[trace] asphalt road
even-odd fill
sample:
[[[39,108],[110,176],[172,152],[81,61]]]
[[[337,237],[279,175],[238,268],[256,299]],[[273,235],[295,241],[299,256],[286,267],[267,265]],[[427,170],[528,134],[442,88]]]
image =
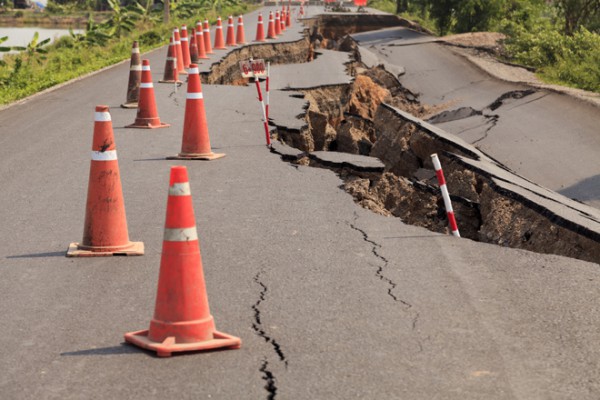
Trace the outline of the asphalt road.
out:
[[[212,148],[228,155],[213,162],[176,162],[163,159],[180,151],[186,85],[173,93],[173,86],[154,84],[160,118],[173,125],[169,129],[139,130],[122,128],[133,121],[136,111],[117,108],[125,97],[128,66],[123,64],[0,112],[0,230],[3,244],[0,248],[0,391],[2,399],[162,399],[166,398],[257,399],[597,399],[599,391],[600,313],[598,306],[600,271],[597,264],[488,245],[437,234],[362,210],[340,187],[341,180],[331,171],[287,164],[265,147],[259,108],[253,87],[203,86]],[[191,354],[164,359],[123,343],[123,333],[146,328],[152,316],[159,268],[170,164],[188,166],[210,305],[218,329],[242,338],[242,349]],[[69,242],[81,240],[93,126],[93,110],[97,104],[110,104],[131,239],[145,242],[145,256],[69,260],[64,256]],[[155,82],[162,71],[165,51],[150,53]],[[287,111],[288,119],[302,112],[302,102],[294,102]]]
[[[499,81],[473,65],[441,44],[431,43],[431,37],[403,28],[395,28],[377,32],[353,35],[362,45],[389,63],[404,66],[405,74],[400,78],[403,85],[420,95],[421,102],[434,106],[441,106],[447,111],[470,108],[476,111],[477,115],[456,116],[454,120],[435,123],[440,127],[463,138],[522,176],[571,198],[577,199],[600,209],[600,164],[597,159],[600,148],[600,110],[596,107],[559,93],[537,89],[521,98],[505,98],[497,108],[490,106],[504,95],[512,92],[530,90],[527,86]]]

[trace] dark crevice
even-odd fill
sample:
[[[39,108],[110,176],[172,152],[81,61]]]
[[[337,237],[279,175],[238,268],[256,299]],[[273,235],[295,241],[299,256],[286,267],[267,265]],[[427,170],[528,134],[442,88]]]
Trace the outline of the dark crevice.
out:
[[[494,111],[502,106],[507,99],[520,99],[528,96],[538,91],[534,89],[527,89],[525,90],[517,90],[508,92],[503,94],[487,107],[485,107],[493,111]]]
[[[397,285],[393,280],[388,277],[384,275],[385,271],[389,264],[389,260],[380,254],[379,255],[378,249],[381,248],[381,245],[369,239],[368,234],[363,230],[359,228],[353,223],[349,223],[349,226],[354,230],[358,231],[362,236],[364,241],[372,245],[371,251],[374,256],[383,262],[379,265],[376,271],[375,275],[389,286],[387,292],[390,297],[395,301],[400,303],[407,308],[411,308],[413,306],[406,301],[399,298],[393,292]],[[357,217],[355,213],[355,221]]]
[[[268,393],[267,399],[272,400],[276,398],[277,390],[276,384],[276,380],[272,372],[268,368],[268,361],[264,358],[261,365],[259,371],[263,373],[262,379],[267,382],[264,387]]]
[[[477,115],[482,115],[482,112],[474,109],[470,107],[463,107],[453,110],[445,111],[435,115],[425,121],[432,124],[436,124],[448,122],[464,119]]]
[[[486,125],[490,125],[489,126],[484,132],[482,137],[472,142],[471,144],[474,145],[484,140],[488,137],[491,130],[492,129],[496,126],[499,120],[499,115],[484,115],[484,116],[487,120],[486,124],[484,124],[484,126]]]
[[[278,357],[284,364],[287,369],[288,361],[285,356],[278,342],[272,337],[268,335],[264,328],[262,324],[261,317],[261,313],[260,306],[263,301],[265,301],[268,290],[267,286],[263,283],[260,279],[261,272],[258,272],[254,278],[254,280],[257,284],[261,286],[261,291],[259,295],[259,299],[252,307],[254,314],[254,323],[252,324],[252,328],[258,336],[262,337],[266,343],[270,343]]]

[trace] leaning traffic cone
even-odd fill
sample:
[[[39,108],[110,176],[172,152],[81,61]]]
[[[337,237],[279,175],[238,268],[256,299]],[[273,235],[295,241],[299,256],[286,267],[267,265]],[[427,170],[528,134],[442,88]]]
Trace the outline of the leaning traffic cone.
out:
[[[274,24],[275,30],[275,35],[281,35],[281,26],[280,15],[279,11],[276,11],[275,16]]]
[[[228,23],[226,39],[226,46],[236,46],[236,42],[234,25],[233,18],[234,17],[230,16],[228,18]]]
[[[241,14],[238,18],[238,22],[236,34],[236,40],[237,44],[241,45],[246,44],[245,37],[244,27],[243,18]],[[263,30],[263,34],[264,36],[264,32]]]
[[[205,18],[203,32],[205,48],[205,53],[208,54],[215,54],[212,50],[211,44],[210,31],[209,21]]]
[[[291,27],[292,24],[291,19],[291,9],[289,5],[288,6],[286,14],[286,18],[285,23],[286,23],[286,27]]]
[[[124,255],[144,255],[144,244],[140,242],[133,242],[129,241],[119,168],[109,107],[104,105],[96,106],[91,160],[83,238],[82,243],[71,243],[67,252],[67,257],[82,257]]]
[[[224,44],[223,34],[222,29],[222,22],[220,17],[218,17],[217,20],[217,24],[215,28],[215,37],[213,49],[221,50],[226,48]]]
[[[184,64],[183,59],[183,53],[181,44],[181,40],[179,30],[178,28],[174,28],[173,33],[176,52],[177,70],[179,74],[187,74]]]
[[[147,330],[126,333],[124,337],[126,342],[157,352],[158,357],[169,357],[175,352],[207,350],[221,348],[238,349],[242,346],[240,338],[216,331],[214,319],[210,312],[206,290],[200,249],[187,170],[185,166],[172,166],[171,170],[163,244],[154,315]]]
[[[163,78],[162,80],[159,80],[159,83],[182,83],[178,79],[177,61],[176,52],[176,48],[173,34],[170,39],[170,43],[168,49],[165,66]]]
[[[157,111],[150,67],[149,60],[145,59],[142,62],[142,81],[140,85],[140,97],[138,105],[137,114],[135,121],[133,124],[126,126],[128,128],[144,128],[148,129],[169,127],[171,125],[161,122]]]
[[[264,27],[262,14],[259,13],[258,18],[255,41],[258,42],[265,42],[266,40],[265,41]],[[271,26],[270,23],[269,26]]]
[[[203,97],[199,72],[197,65],[193,64],[189,68],[188,84],[184,122],[181,152],[176,156],[167,157],[167,159],[177,159],[212,160],[217,159],[225,156],[225,154],[212,152],[210,143]]]
[[[270,39],[275,39],[277,38],[276,33],[275,23],[272,12],[270,12],[269,15],[268,29],[267,38]]]
[[[137,41],[133,41],[130,64],[130,70],[129,77],[127,94],[125,103],[120,105],[123,108],[137,108],[138,102],[139,91],[139,87],[141,80],[141,66],[139,46]]]
[[[181,45],[183,61],[184,68],[188,68],[191,63],[191,60],[189,48],[189,43],[186,25],[182,25],[181,30]]]

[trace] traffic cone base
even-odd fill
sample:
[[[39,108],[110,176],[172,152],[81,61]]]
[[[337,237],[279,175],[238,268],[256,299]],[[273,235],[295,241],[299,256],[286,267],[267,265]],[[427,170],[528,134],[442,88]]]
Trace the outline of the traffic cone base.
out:
[[[161,122],[160,121],[157,125],[155,119],[149,119],[145,120],[145,121],[140,118],[137,118],[135,123],[125,126],[125,128],[131,128],[150,129],[165,128],[170,127],[170,124]]]
[[[175,84],[173,83],[182,84],[183,82],[179,80],[174,81],[176,80],[159,80],[158,83],[168,83]]]
[[[70,244],[66,255],[68,257],[91,257],[114,256],[135,256],[144,255],[144,242],[130,242],[128,246],[115,248],[107,247],[102,247],[84,246],[77,242],[75,242]]]
[[[176,338],[172,336],[168,337],[162,342],[154,342],[148,338],[149,330],[142,330],[125,334],[125,341],[145,349],[156,351],[159,357],[169,357],[175,352],[183,352],[208,350],[222,348],[239,349],[241,346],[241,339],[237,337],[218,331],[213,331],[213,338],[205,341],[192,343],[176,343]]]
[[[205,160],[209,161],[221,158],[227,155],[223,153],[216,153],[210,152],[212,153],[206,153],[202,154],[198,153],[180,153],[175,156],[170,156],[165,159],[172,160]]]
[[[125,103],[120,105],[121,108],[132,109],[132,108],[136,108],[138,107],[138,103],[136,102],[134,103]]]

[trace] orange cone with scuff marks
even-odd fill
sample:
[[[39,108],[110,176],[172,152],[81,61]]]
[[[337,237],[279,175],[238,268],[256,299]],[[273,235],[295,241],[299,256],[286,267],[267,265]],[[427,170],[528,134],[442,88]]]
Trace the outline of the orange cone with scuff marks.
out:
[[[126,126],[128,128],[144,128],[148,129],[169,127],[170,125],[160,121],[157,110],[149,60],[145,59],[142,62],[142,81],[140,85],[140,98],[138,104],[137,116],[133,124]]]
[[[274,26],[275,30],[275,34],[276,36],[281,35],[281,24],[280,15],[279,11],[276,11],[275,15]]]
[[[177,64],[177,70],[179,74],[188,74],[185,70],[185,68],[183,60],[183,53],[181,43],[181,39],[180,35],[179,30],[178,28],[174,28],[173,33],[176,52]]]
[[[255,41],[258,42],[265,42],[264,26],[262,14],[259,13],[258,18]],[[271,26],[270,22],[268,26]]]
[[[267,35],[268,40],[269,39],[275,39],[277,38],[276,33],[275,23],[274,19],[273,14],[271,11],[269,14],[268,30]]]
[[[178,79],[177,62],[176,53],[176,49],[174,41],[174,36],[172,35],[170,39],[170,43],[168,49],[163,77],[163,79],[158,82],[160,83],[182,83]]]
[[[203,32],[205,48],[205,53],[208,54],[214,54],[214,53],[211,46],[210,29],[209,22],[206,18],[204,22]]]
[[[226,49],[224,42],[221,17],[219,16],[217,19],[217,23],[215,29],[215,37],[213,49],[221,50]]]
[[[206,54],[205,45],[205,41],[204,39],[202,23],[201,22],[197,22],[196,27],[196,42],[198,49],[198,59],[202,60],[203,59],[208,59],[208,56]]]
[[[182,54],[184,69],[188,68],[191,63],[191,58],[189,48],[190,43],[189,42],[186,25],[182,25],[181,30],[181,39],[180,37],[181,43]]]
[[[177,156],[167,157],[168,159],[214,160],[225,156],[225,154],[212,152],[209,137],[205,108],[198,67],[194,63],[189,68],[188,84],[184,122],[183,135],[181,151]]]
[[[286,30],[286,26],[285,22],[286,16],[285,6],[284,6],[280,14],[280,28],[282,33]]]
[[[134,41],[132,47],[131,57],[130,64],[130,70],[128,84],[127,94],[125,103],[121,104],[121,108],[137,108],[138,104],[139,88],[141,80],[141,66],[140,53],[139,48],[138,41]]]
[[[169,357],[175,352],[195,351],[222,348],[237,349],[242,346],[239,338],[216,330],[214,319],[210,312],[192,200],[187,170],[185,166],[173,166],[171,169],[163,243],[154,315],[147,330],[126,333],[124,337],[126,342],[157,352],[158,357]]]
[[[286,15],[286,17],[285,24],[286,22],[286,27],[290,27],[292,26],[291,17],[291,8],[288,4]]]
[[[233,17],[229,15],[228,19],[228,23],[226,39],[226,46],[236,46],[235,28],[234,26]]]
[[[111,118],[108,105],[96,106],[92,149],[83,238],[81,243],[71,243],[67,252],[67,257],[83,257],[125,255],[144,255],[144,246],[142,242],[130,242],[129,240],[119,168]]]
[[[199,54],[196,40],[196,36],[195,29],[191,27],[190,32],[189,40],[190,44],[189,48],[190,54],[190,58],[191,62],[189,63],[198,64],[199,62]]]
[[[238,18],[238,22],[236,34],[236,38],[237,44],[241,45],[246,44],[245,36],[243,18],[241,14]],[[264,35],[264,30],[263,32],[263,37]]]

